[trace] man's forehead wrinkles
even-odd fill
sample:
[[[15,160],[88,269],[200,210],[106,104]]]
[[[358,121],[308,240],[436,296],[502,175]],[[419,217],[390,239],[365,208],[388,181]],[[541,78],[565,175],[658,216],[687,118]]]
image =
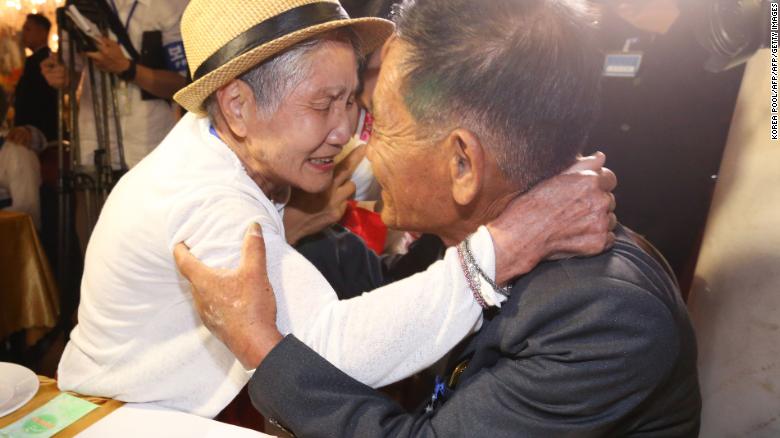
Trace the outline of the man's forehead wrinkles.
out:
[[[397,74],[396,69],[388,66],[378,80],[377,90],[382,90],[378,93],[375,92],[376,101],[375,104],[375,115],[385,112],[385,108],[393,104],[388,100],[395,99],[395,95],[394,97],[396,82],[394,78]]]

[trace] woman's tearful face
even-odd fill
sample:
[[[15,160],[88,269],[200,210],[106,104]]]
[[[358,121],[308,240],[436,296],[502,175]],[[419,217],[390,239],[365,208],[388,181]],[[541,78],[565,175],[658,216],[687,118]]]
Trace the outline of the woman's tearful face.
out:
[[[358,84],[356,55],[353,48],[348,44],[332,40],[321,45],[308,55],[310,74],[281,103],[277,111],[269,116],[258,110],[247,136],[248,150],[253,159],[261,168],[252,170],[259,171],[265,179],[277,186],[290,185],[312,193],[322,191],[329,187],[332,181],[335,158],[354,133],[353,108],[355,101],[354,94]]]

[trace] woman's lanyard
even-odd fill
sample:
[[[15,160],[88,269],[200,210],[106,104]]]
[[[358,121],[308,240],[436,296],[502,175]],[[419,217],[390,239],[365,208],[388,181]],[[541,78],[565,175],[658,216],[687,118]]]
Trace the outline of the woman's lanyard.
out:
[[[138,0],[134,0],[129,12],[124,26],[129,35],[129,25],[134,14],[136,8],[138,4]],[[118,9],[116,5],[115,0],[111,0],[111,5],[118,18],[122,19],[121,18]]]

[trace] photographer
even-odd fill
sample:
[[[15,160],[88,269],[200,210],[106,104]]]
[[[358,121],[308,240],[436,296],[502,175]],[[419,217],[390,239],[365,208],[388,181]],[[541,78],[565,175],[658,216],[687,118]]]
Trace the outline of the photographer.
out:
[[[55,88],[65,88],[71,75],[82,84],[78,115],[79,142],[77,160],[82,172],[93,177],[101,171],[100,166],[108,166],[115,171],[124,171],[134,166],[156,147],[177,121],[175,111],[169,99],[186,84],[187,65],[181,38],[179,23],[188,0],[174,0],[162,2],[147,0],[98,0],[105,13],[113,13],[116,17],[115,24],[125,29],[112,29],[109,36],[93,40],[95,51],[85,51],[77,56],[73,66],[62,65],[55,56],[51,56],[41,64],[41,70],[48,83]],[[102,205],[88,202],[86,192],[76,190],[75,227],[81,247],[85,252],[90,231]],[[98,96],[104,88],[100,80],[108,76],[99,72],[117,75],[114,93],[118,109],[117,114],[121,132],[117,134],[111,102],[107,106],[107,114],[99,105],[93,106],[93,101],[100,102]],[[117,32],[126,34],[135,53],[154,53],[160,55],[151,60],[143,56],[136,62],[127,47],[117,42],[120,38]],[[62,48],[68,49],[67,44],[75,44],[76,49],[82,49],[73,36],[66,33]],[[100,121],[107,121],[108,139],[101,139],[97,131],[100,127]],[[94,91],[87,63],[93,62],[95,75]],[[95,150],[108,149],[110,162],[105,157],[95,156]],[[125,160],[120,159],[117,137],[120,138]],[[149,45],[149,39],[157,43]]]
[[[116,93],[118,101],[123,144],[127,165],[132,168],[163,139],[175,122],[175,114],[168,100],[179,89],[185,85],[187,66],[180,35],[179,22],[187,0],[152,2],[148,0],[106,0],[127,33],[131,44],[138,52],[147,51],[142,48],[145,35],[157,32],[161,34],[162,48],[165,58],[165,68],[154,68],[132,60],[126,48],[115,41],[116,35],[95,40],[97,50],[82,54],[94,62],[96,68],[119,77]],[[94,94],[86,74],[85,59],[80,58],[73,70],[82,78],[82,90],[79,116],[80,144],[80,164],[87,167],[94,163],[94,152],[98,146],[92,102]],[[52,56],[42,63],[42,71],[48,83],[56,88],[64,88],[68,78],[68,69]],[[116,137],[114,127],[110,126],[111,165],[115,170],[120,168],[119,158],[116,148]],[[143,91],[152,96],[142,96]]]
[[[706,219],[729,127],[743,71],[740,67],[718,73],[707,71],[704,66],[711,54],[696,39],[696,25],[703,15],[702,6],[713,3],[690,0],[603,0],[599,44],[605,56],[602,83],[602,111],[589,139],[610,157],[610,165],[620,177],[620,185],[615,192],[621,222],[647,237],[664,255],[674,270],[685,294],[691,281],[700,239]]]

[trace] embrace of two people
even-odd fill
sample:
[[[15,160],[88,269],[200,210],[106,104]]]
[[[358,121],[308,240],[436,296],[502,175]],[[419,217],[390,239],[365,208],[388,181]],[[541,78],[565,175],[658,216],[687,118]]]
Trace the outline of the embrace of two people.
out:
[[[615,176],[603,167],[604,155],[578,159],[597,111],[600,64],[592,40],[592,17],[579,0],[411,0],[400,3],[395,25],[379,18],[349,18],[336,0],[230,0],[220,3],[191,0],[182,19],[182,33],[193,82],[174,96],[189,111],[154,151],[121,179],[107,200],[87,249],[79,318],[58,369],[61,389],[137,402],[151,402],[205,416],[216,416],[247,383],[255,407],[274,422],[301,436],[696,436],[700,407],[694,334],[676,286],[659,264],[635,245],[613,215]],[[287,243],[285,208],[292,187],[310,193],[327,192],[333,183],[335,157],[352,136],[359,63],[378,50],[382,64],[373,97],[374,130],[365,152],[382,191],[382,219],[390,228],[438,235],[449,249],[424,271],[341,301],[319,271]],[[411,414],[373,389],[400,380],[433,364],[457,346],[451,376],[424,410]]]

